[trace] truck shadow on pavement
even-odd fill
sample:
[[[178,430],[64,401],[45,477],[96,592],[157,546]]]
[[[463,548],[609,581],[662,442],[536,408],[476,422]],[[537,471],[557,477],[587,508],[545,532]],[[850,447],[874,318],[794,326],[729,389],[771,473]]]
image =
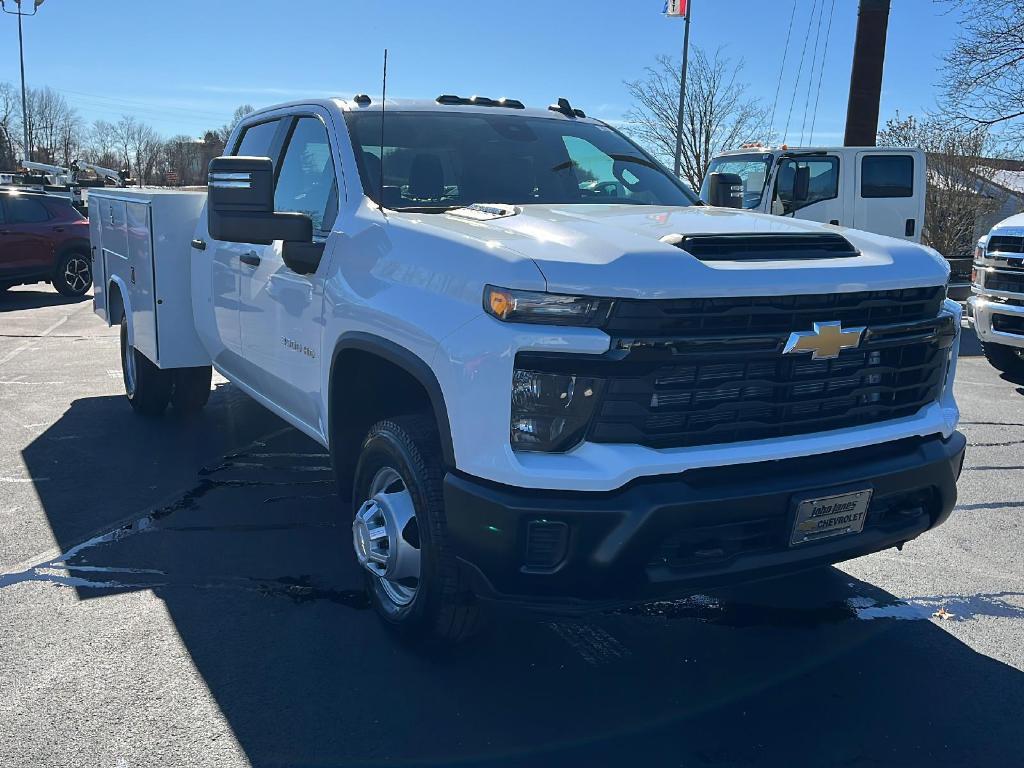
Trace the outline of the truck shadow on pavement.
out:
[[[0,291],[0,313],[44,307],[70,305],[92,300],[91,293],[76,297],[67,297],[60,294],[46,286],[38,289]]]
[[[986,617],[1023,619],[1019,595],[983,595],[964,602],[941,595],[907,602],[832,567],[781,580],[580,619],[495,614],[488,634],[455,653],[424,653],[396,642],[367,607],[351,549],[348,513],[335,494],[327,456],[318,446],[227,386],[220,386],[203,416],[188,424],[141,423],[118,396],[77,400],[66,414],[22,452],[62,555],[46,558],[18,573],[0,574],[0,588],[24,581],[43,581],[75,592],[83,602],[148,589],[164,603],[186,650],[251,764],[265,766],[407,763],[452,765],[819,765],[1011,765],[1019,762],[1024,740],[1016,714],[1024,710],[1024,672],[972,650],[930,617],[947,605],[954,622]],[[91,457],[74,437],[87,432],[90,436]]]

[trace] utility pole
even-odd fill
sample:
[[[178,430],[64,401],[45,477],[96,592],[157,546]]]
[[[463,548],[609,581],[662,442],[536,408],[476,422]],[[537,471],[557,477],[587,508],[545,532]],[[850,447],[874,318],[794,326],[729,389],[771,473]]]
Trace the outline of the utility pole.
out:
[[[891,0],[860,0],[849,95],[844,142],[846,146],[874,146],[876,142],[888,21]]]
[[[682,139],[684,117],[685,93],[687,71],[688,53],[692,0],[681,3],[684,14],[684,35],[682,55],[680,86],[677,120],[676,138],[674,158],[674,174],[678,179],[681,169]]]
[[[31,13],[27,13],[22,10],[22,0],[14,0],[17,10],[13,11],[8,10],[4,0],[0,0],[0,8],[8,14],[17,15],[18,19],[19,51],[21,83],[23,133],[23,146],[26,157],[22,159],[32,161],[31,150],[29,142],[29,132],[26,87],[25,81],[24,62],[23,31],[22,17],[35,15],[39,7],[45,0],[32,0],[33,8]]]

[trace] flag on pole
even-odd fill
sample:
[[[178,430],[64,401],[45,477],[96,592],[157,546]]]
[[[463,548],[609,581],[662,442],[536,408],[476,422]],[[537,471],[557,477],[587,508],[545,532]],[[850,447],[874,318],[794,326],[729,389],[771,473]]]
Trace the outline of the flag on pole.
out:
[[[663,12],[666,16],[684,17],[688,14],[688,0],[667,0]]]

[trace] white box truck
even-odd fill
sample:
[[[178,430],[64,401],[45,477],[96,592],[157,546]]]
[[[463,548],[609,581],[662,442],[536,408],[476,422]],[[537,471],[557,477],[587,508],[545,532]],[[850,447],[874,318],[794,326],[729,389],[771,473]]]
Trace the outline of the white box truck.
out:
[[[862,230],[919,243],[925,214],[926,172],[926,155],[921,149],[888,147],[816,147],[798,148],[749,145],[714,157],[700,190],[701,199],[709,203],[710,174],[725,173],[739,175],[743,186],[740,208]]]
[[[936,252],[912,241],[704,204],[645,151],[614,129],[561,101],[548,109],[526,109],[519,101],[450,96],[375,104],[368,98],[297,101],[246,115],[210,167],[208,194],[97,189],[90,197],[96,265],[96,313],[120,327],[127,399],[144,416],[197,411],[208,396],[210,367],[330,451],[339,489],[339,512],[352,527],[352,550],[376,610],[396,631],[454,641],[472,634],[485,601],[504,601],[543,610],[580,611],[686,594],[724,583],[775,576],[901,545],[944,521],[953,509],[965,445],[953,392],[961,307],[944,299],[949,266]]]

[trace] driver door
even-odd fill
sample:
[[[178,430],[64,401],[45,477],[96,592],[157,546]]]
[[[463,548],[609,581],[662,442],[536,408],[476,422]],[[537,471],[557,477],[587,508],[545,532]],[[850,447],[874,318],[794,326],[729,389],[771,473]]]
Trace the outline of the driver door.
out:
[[[285,265],[282,258],[282,241],[255,247],[242,255],[240,323],[242,347],[256,389],[318,433],[324,433],[319,411],[322,361],[321,336],[323,325],[323,277],[330,258],[326,250],[316,273],[305,275],[297,274]],[[277,169],[274,203],[275,212],[298,212],[307,214],[313,221],[314,241],[326,242],[338,212],[339,186],[327,125],[328,115],[311,112],[287,117],[283,156]]]
[[[773,213],[824,223],[849,226],[850,222],[843,222],[843,202],[840,192],[840,158],[834,154],[806,157],[788,157],[781,160],[777,171],[772,208]],[[804,174],[807,184],[803,187],[797,178]]]

